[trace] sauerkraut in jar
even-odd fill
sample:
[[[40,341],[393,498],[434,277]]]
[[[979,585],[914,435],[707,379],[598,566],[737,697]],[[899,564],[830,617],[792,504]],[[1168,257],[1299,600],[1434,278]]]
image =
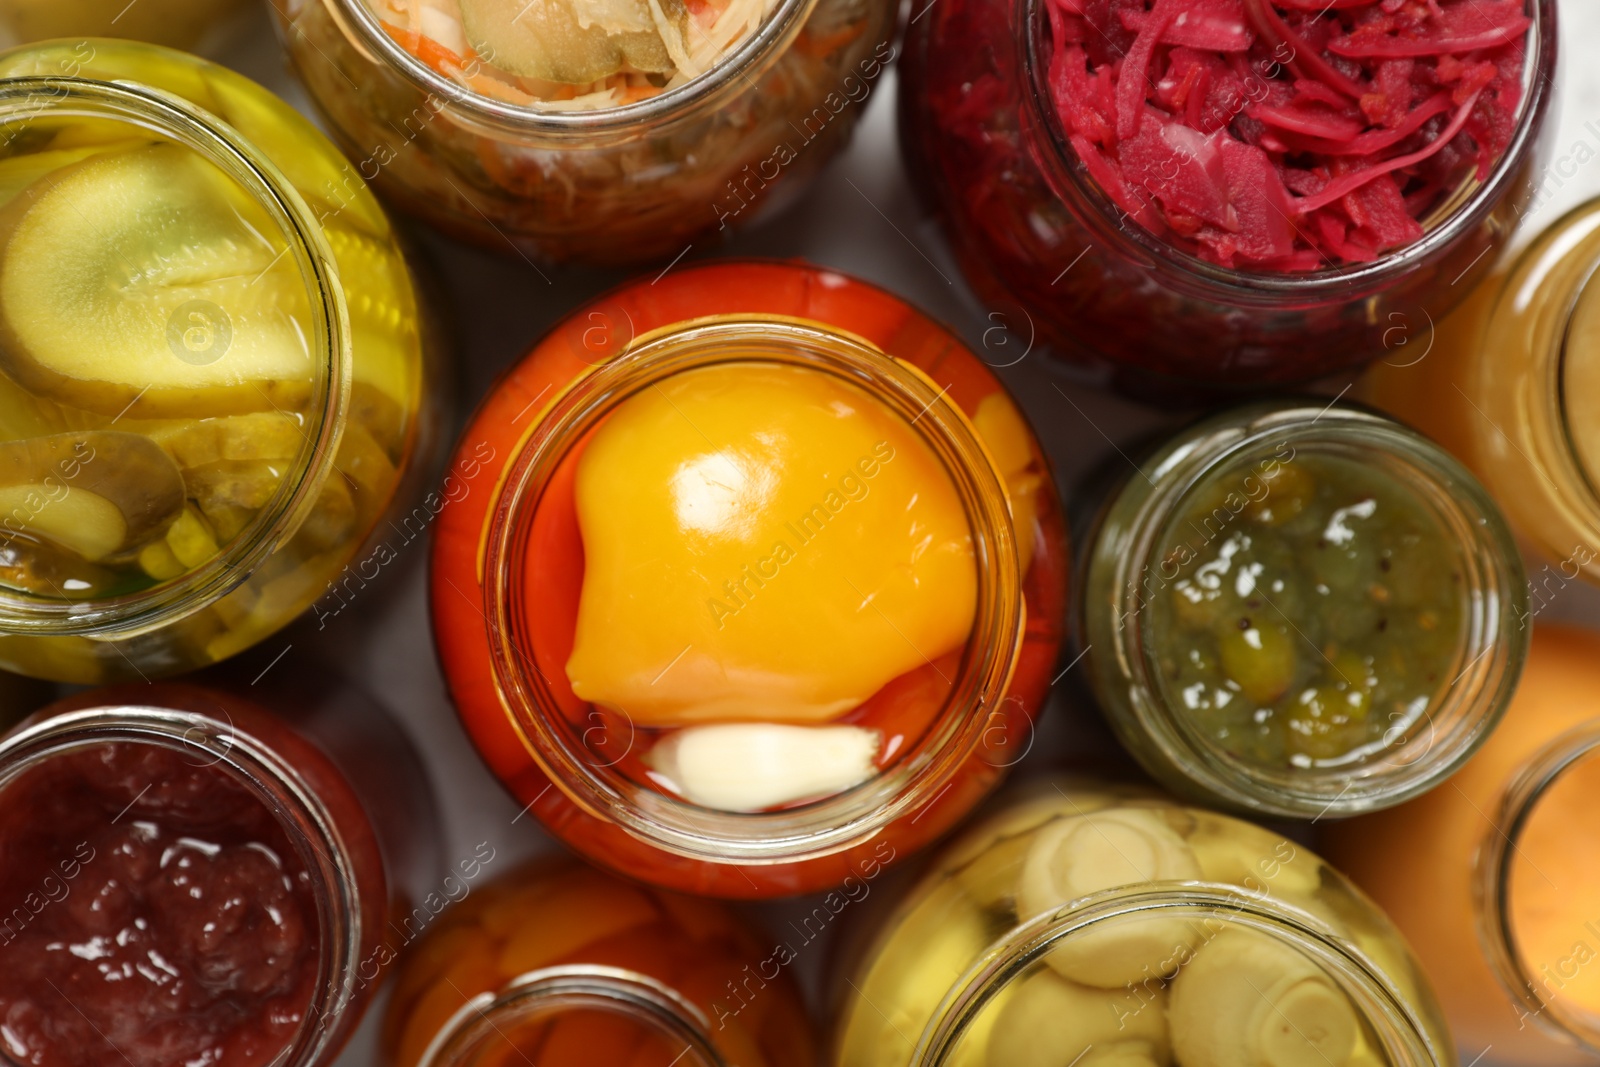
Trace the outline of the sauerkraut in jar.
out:
[[[893,4],[880,0],[289,0],[274,7],[286,45],[301,76],[358,169],[395,204],[456,236],[537,262],[625,264],[667,259],[711,245],[788,201],[843,147],[877,78],[892,57]]]

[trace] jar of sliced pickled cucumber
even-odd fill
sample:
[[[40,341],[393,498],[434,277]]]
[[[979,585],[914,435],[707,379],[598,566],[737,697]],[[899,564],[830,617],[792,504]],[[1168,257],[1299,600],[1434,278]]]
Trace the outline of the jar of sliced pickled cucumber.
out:
[[[1364,398],[1425,430],[1462,459],[1489,486],[1517,531],[1549,561],[1532,579],[1530,610],[1536,616],[1565,585],[1577,579],[1600,583],[1600,421],[1594,403],[1600,389],[1600,287],[1594,273],[1600,262],[1600,202],[1584,204],[1550,226],[1519,257],[1500,266],[1455,313],[1435,325],[1423,318],[1396,322],[1407,340],[1374,366],[1357,387]]]
[[[1259,827],[1140,790],[1065,779],[1044,779],[1014,791],[998,809],[951,844],[904,896],[858,917],[829,1060],[836,1067],[1169,1067],[1454,1067],[1456,1056],[1432,993],[1392,924],[1338,873],[1303,846]]]
[[[887,292],[835,272],[800,263],[716,262],[637,283],[579,309],[554,328],[486,400],[457,445],[457,504],[440,515],[431,566],[434,631],[451,696],[478,749],[519,801],[565,843],[597,863],[654,884],[710,896],[761,898],[828,889],[910,854],[962,819],[1033,745],[1033,724],[1049,691],[1067,610],[1064,524],[1043,450],[1002,384],[953,334]]]
[[[624,882],[566,856],[543,859],[504,874],[453,907],[404,953],[385,1019],[381,1062],[387,1067],[485,1067],[536,1063],[542,1067],[732,1067],[815,1067],[815,1040],[795,978],[769,942],[722,904]]]
[[[895,54],[889,40],[897,7],[888,0],[290,0],[272,5],[295,67],[358,168],[392,203],[453,235],[537,261],[625,264],[667,259],[705,248],[793,200],[847,141],[876,79]]]
[[[46,44],[0,56],[0,666],[70,683],[160,676],[219,661],[263,639],[305,611],[351,561],[394,499],[425,438],[422,335],[417,295],[394,231],[353,169],[311,125],[261,87],[218,66],[169,50],[115,40]]]
[[[1517,681],[1528,643],[1525,578],[1514,541],[1495,504],[1465,468],[1430,440],[1380,415],[1337,403],[1279,401],[1238,408],[1197,423],[1143,458],[1106,505],[1088,546],[1080,630],[1091,684],[1120,739],[1152,774],[1179,794],[1235,809],[1292,817],[1340,816],[1391,805],[1435,786],[1465,761],[1497,724]]]

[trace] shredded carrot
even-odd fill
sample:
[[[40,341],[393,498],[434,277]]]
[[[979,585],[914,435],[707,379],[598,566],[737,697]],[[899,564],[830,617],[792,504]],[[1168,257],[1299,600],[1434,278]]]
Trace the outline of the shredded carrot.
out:
[[[810,58],[819,58],[833,53],[853,42],[865,32],[866,22],[858,22],[825,34],[818,34],[807,28],[797,39],[795,47]]]
[[[382,23],[383,27],[401,46],[435,71],[449,77],[458,73],[465,64],[464,60],[429,37],[399,28],[388,23]]]

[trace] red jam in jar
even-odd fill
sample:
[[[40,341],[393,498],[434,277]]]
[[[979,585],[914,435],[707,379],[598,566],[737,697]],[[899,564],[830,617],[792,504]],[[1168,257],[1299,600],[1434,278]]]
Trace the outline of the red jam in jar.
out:
[[[322,680],[261,687],[281,716],[227,689],[165,683],[87,691],[46,708],[0,739],[0,1062],[36,1067],[322,1067],[336,1057],[379,984],[385,942],[408,937],[400,907],[431,862],[432,811],[426,789],[415,786],[416,760],[398,733],[360,695]],[[384,789],[376,771],[411,776],[410,795]]]
[[[1059,646],[1065,598],[1065,533],[1046,458],[1021,413],[992,372],[949,332],[885,291],[804,263],[733,262],[680,271],[603,297],[560,323],[489,397],[460,442],[433,553],[433,620],[447,679],[465,726],[498,776],[560,838],[595,862],[658,885],[711,895],[757,898],[827,888],[918,848],[966,814],[1028,748]]]
[[[311,1002],[317,967],[315,908],[306,871],[275,816],[235,779],[189,754],[147,745],[112,743],[61,756],[20,776],[6,791],[0,817],[0,902],[48,901],[26,923],[1,929],[7,964],[0,974],[0,1036],[9,1057],[39,1067],[127,1061],[137,1067],[214,1063],[240,1067],[271,1063],[293,1036]]]

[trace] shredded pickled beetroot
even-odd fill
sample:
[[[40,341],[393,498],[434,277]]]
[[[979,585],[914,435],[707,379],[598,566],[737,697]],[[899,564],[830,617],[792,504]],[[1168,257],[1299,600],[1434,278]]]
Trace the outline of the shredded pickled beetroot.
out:
[[[1485,178],[1511,142],[1519,109],[1530,19],[1523,0],[1045,0],[1054,47],[1048,84],[1069,141],[1090,175],[1127,216],[1188,251],[1227,267],[1286,272],[1371,261],[1421,238],[1423,218],[1472,175]]]

